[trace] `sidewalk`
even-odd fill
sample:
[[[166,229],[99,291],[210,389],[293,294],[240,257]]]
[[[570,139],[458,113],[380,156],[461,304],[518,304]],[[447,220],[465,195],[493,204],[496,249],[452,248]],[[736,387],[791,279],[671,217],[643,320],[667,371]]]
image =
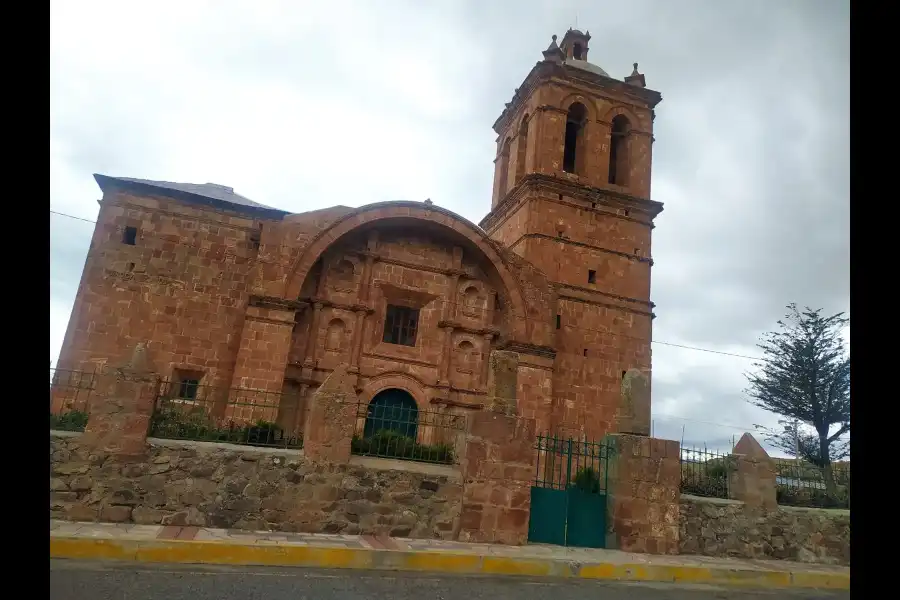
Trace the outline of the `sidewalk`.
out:
[[[50,520],[50,558],[115,559],[147,562],[402,570],[430,572],[569,577],[593,579],[720,584],[761,587],[777,587],[850,589],[850,568],[776,561],[725,559],[696,556],[655,556],[606,550],[567,548],[546,545],[508,546],[368,536],[256,532],[190,527],[97,523],[79,523]]]

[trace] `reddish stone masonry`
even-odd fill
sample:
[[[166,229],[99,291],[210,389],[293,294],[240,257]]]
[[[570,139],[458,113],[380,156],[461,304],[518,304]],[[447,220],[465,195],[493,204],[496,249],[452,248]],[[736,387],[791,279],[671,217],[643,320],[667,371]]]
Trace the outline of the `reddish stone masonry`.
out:
[[[536,430],[573,429],[595,439],[619,430],[622,374],[633,369],[649,374],[652,309],[650,298],[651,232],[662,205],[650,199],[651,147],[654,110],[661,98],[637,72],[622,82],[576,56],[588,56],[588,38],[569,32],[559,47],[554,40],[494,125],[498,145],[492,206],[480,227],[429,201],[370,204],[356,209],[341,206],[295,214],[259,205],[222,186],[165,183],[95,175],[104,197],[58,364],[59,368],[92,371],[106,364],[121,364],[136,344],[143,343],[161,378],[185,378],[211,388],[245,388],[285,394],[304,407],[335,366],[346,362],[350,384],[363,401],[381,389],[398,388],[410,393],[418,405],[464,416],[498,401],[488,397],[489,356],[505,348],[517,351],[516,414],[535,421]],[[394,329],[391,314],[405,322]]]

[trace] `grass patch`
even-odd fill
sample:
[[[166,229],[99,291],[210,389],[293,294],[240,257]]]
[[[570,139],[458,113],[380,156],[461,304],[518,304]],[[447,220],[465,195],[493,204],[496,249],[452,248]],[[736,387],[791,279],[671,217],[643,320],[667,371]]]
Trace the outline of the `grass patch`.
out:
[[[436,444],[430,445],[417,443],[415,439],[394,431],[382,429],[367,438],[353,437],[351,443],[351,450],[353,454],[446,464],[452,464],[454,460],[453,448],[448,444]]]

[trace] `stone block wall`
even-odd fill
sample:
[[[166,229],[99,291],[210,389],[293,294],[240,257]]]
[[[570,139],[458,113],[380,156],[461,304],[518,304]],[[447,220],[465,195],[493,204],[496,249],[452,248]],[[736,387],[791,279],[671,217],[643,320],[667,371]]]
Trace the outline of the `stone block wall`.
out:
[[[606,437],[609,452],[608,469],[607,547],[632,552],[655,554],[677,554],[679,545],[679,493],[680,474],[679,443],[674,441],[624,434],[613,434]]]
[[[530,509],[530,491],[533,480],[536,455],[534,447],[535,421],[510,415],[485,411],[471,415],[463,468],[465,480],[461,514],[459,540],[467,542],[521,545],[527,542]]]
[[[308,461],[301,452],[204,443],[151,441],[145,456],[137,459],[95,452],[81,444],[79,437],[51,435],[50,517],[69,520],[205,526],[227,528],[297,532],[388,535],[403,537],[453,539],[458,529],[462,492],[459,476],[447,467],[401,465],[418,471],[374,468],[367,464],[330,464]]]
[[[781,507],[771,510],[754,510],[741,501],[697,497],[684,495],[680,498],[679,553],[757,559],[782,559],[810,563],[839,564],[850,565],[850,512],[845,510]]]

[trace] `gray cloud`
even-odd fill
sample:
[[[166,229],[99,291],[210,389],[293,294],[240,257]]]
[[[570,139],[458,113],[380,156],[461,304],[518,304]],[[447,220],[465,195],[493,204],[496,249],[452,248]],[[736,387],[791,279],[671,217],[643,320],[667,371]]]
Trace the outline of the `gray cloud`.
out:
[[[693,0],[618,3],[558,1],[419,3],[408,0],[377,4],[354,2],[300,5],[284,0],[250,8],[242,1],[144,4],[104,2],[54,3],[51,12],[51,207],[82,216],[95,217],[99,193],[90,176],[94,172],[158,179],[225,183],[254,200],[297,212],[341,203],[352,206],[389,199],[431,199],[477,222],[489,208],[495,143],[491,125],[551,38],[576,23],[592,33],[590,59],[616,77],[625,77],[637,60],[651,87],[663,93],[655,124],[653,197],[667,204],[655,230],[653,300],[658,304],[654,335],[659,340],[755,356],[757,336],[774,326],[788,301],[849,312],[849,3],[845,1],[721,3]],[[735,428],[775,420],[744,402],[742,374],[752,362],[659,345],[654,346],[654,390],[657,434],[701,440],[730,440]],[[91,233],[89,224],[51,216],[51,359],[57,354]],[[146,32],[136,44],[133,23]]]

